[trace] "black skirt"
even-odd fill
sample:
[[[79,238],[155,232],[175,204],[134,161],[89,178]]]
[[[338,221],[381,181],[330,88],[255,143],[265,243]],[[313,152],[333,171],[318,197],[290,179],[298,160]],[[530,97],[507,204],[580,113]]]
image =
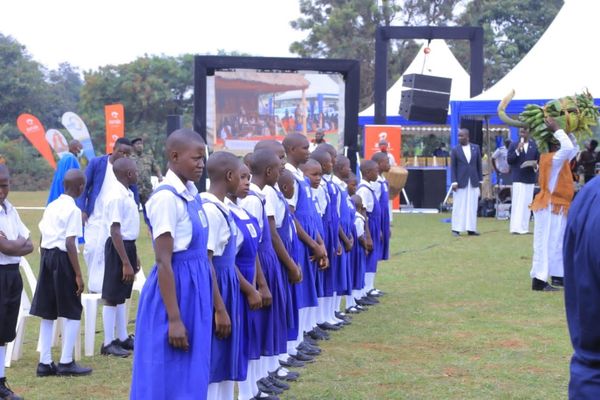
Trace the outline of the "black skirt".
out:
[[[74,270],[66,252],[57,248],[47,249],[42,248],[41,253],[40,270],[37,284],[31,307],[30,314],[40,317],[44,319],[54,320],[60,317],[75,320],[81,320],[82,306],[80,296],[77,295],[77,287]]]
[[[0,265],[0,346],[13,341],[16,336],[16,327],[20,306],[21,297],[23,286],[18,264],[10,264],[6,265]],[[0,360],[1,363],[5,360]]]
[[[112,239],[109,237],[105,244],[105,268],[102,292],[102,298],[112,304],[122,304],[131,296],[133,284],[128,284],[123,282],[122,264],[121,259],[114,246]],[[125,251],[135,273],[138,273],[137,258],[137,253],[135,241],[131,240],[124,240]]]

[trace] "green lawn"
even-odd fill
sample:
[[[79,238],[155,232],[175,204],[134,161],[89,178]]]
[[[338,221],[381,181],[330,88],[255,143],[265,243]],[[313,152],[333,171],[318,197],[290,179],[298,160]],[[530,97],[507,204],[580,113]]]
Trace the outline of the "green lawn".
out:
[[[491,219],[479,219],[480,237],[451,238],[449,224],[442,222],[449,214],[405,215],[395,217],[391,261],[381,264],[376,285],[388,293],[380,305],[355,317],[352,325],[332,335],[332,340],[322,344],[323,352],[316,363],[301,370],[302,376],[282,398],[288,399],[565,399],[571,350],[565,320],[562,293],[531,292],[529,272],[531,260],[532,236],[513,236],[508,233],[508,222]],[[131,361],[101,357],[83,358],[82,363],[94,368],[93,376],[84,378],[35,378],[38,354],[36,350],[38,322],[33,318],[28,321],[24,357],[6,371],[12,387],[28,399],[126,399],[128,394]],[[10,200],[16,205],[42,205],[46,195],[42,193],[11,193]],[[153,258],[147,233],[143,232],[139,245],[145,270],[149,272]],[[20,214],[37,238],[41,211],[24,211]],[[36,250],[28,259],[36,271],[39,258]],[[96,340],[97,348],[103,336],[99,331]],[[102,324],[99,318],[97,326],[101,331]],[[60,350],[54,349],[56,359]]]

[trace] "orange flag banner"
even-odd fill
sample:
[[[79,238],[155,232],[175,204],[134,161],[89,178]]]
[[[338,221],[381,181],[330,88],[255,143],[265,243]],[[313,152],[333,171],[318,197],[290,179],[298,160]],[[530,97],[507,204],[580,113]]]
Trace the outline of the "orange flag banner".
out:
[[[21,114],[17,119],[17,127],[53,168],[56,169],[56,162],[52,153],[52,151],[45,137],[45,130],[38,118],[30,114]]]
[[[365,159],[370,159],[374,153],[381,151],[380,150],[379,142],[383,140],[388,142],[387,152],[391,153],[394,157],[397,165],[402,165],[401,158],[402,157],[401,150],[401,126],[385,125],[365,125],[365,136],[364,134],[365,141],[364,152]],[[393,208],[398,210],[400,204],[398,196],[393,201]]]
[[[112,153],[116,140],[124,136],[125,127],[124,124],[124,106],[121,104],[111,104],[109,105],[105,105],[106,138],[106,154]]]

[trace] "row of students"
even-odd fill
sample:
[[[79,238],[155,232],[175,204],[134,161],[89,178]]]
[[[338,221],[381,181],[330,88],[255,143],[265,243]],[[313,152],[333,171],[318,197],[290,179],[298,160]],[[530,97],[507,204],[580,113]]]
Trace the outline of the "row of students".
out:
[[[148,278],[140,300],[136,329],[136,354],[133,368],[131,398],[233,399],[236,381],[240,399],[275,398],[300,374],[285,367],[301,367],[321,352],[316,341],[330,337],[327,332],[349,322],[349,317],[339,312],[343,295],[373,304],[377,299],[366,294],[360,270],[376,247],[370,243],[381,239],[383,232],[376,231],[371,239],[361,211],[363,200],[340,188],[331,175],[334,170],[343,171],[336,179],[341,182],[350,177],[347,158],[334,161],[335,150],[322,148],[309,161],[308,142],[302,134],[288,135],[282,143],[271,141],[261,142],[246,160],[250,168],[229,152],[216,152],[205,163],[211,185],[209,191],[199,195],[193,183],[198,180],[204,169],[205,146],[198,133],[183,129],[170,134],[166,144],[170,169],[147,204],[157,263]],[[358,312],[362,306],[349,304],[348,311]],[[327,176],[322,181],[323,165]]]

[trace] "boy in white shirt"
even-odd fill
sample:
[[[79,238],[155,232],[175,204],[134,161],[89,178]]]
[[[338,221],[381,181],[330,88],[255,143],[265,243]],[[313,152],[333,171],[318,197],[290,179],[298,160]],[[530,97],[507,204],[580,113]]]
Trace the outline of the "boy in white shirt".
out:
[[[137,182],[137,171],[135,161],[128,158],[120,158],[113,163],[113,170],[118,183],[113,189],[107,199],[104,215],[104,221],[108,225],[110,234],[105,244],[105,268],[102,289],[102,298],[105,303],[103,308],[104,342],[101,348],[101,354],[122,357],[127,357],[134,348],[133,337],[128,335],[125,305],[126,299],[131,297],[133,282],[136,274],[139,270],[140,264],[135,242],[139,235],[139,213],[133,192],[128,188]]]
[[[82,309],[80,296],[84,288],[84,284],[78,259],[77,238],[83,236],[81,212],[74,201],[82,194],[85,184],[85,177],[82,171],[73,168],[67,172],[63,181],[65,192],[47,206],[39,226],[41,234],[41,255],[39,276],[32,302],[30,313],[42,318],[40,325],[40,358],[36,373],[38,377],[57,375],[70,376],[90,375],[92,369],[78,365],[73,359],[73,353],[77,336],[79,331]],[[66,319],[64,328],[62,352],[58,367],[52,362],[51,346],[54,322],[59,316]]]

